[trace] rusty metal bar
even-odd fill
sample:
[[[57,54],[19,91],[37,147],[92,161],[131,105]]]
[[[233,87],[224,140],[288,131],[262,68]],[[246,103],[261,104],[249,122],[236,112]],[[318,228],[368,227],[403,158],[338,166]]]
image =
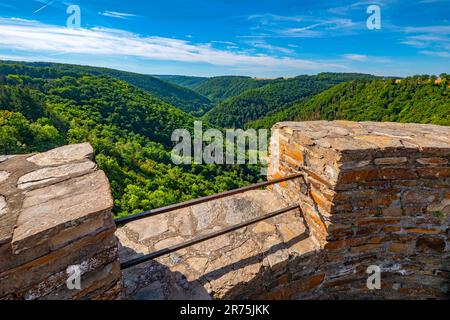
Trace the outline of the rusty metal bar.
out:
[[[297,173],[285,177],[263,182],[224,192],[191,200],[167,206],[135,214],[122,218],[118,218],[114,220],[116,224],[121,224],[129,222],[147,217],[152,216],[195,205],[214,200],[219,199],[237,194],[267,186],[293,179],[298,178],[303,175],[301,173]]]
[[[284,208],[244,222],[226,228],[203,236],[200,236],[191,240],[162,249],[149,254],[144,255],[139,257],[122,263],[121,265],[121,269],[126,269],[141,263],[157,258],[161,256],[166,255],[179,250],[196,244],[222,235],[236,230],[258,222],[264,220],[268,219],[289,211],[296,209],[300,209],[299,205],[292,205]]]

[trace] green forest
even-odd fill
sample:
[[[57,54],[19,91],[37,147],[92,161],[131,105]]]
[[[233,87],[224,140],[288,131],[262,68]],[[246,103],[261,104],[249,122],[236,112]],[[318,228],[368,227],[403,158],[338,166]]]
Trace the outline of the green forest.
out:
[[[212,103],[209,99],[194,91],[182,86],[161,80],[153,76],[123,71],[105,68],[64,64],[36,62],[27,62],[18,64],[14,62],[3,62],[0,67],[0,74],[6,74],[18,72],[23,75],[27,75],[32,77],[53,78],[65,75],[76,77],[80,75],[90,74],[93,75],[106,75],[126,82],[150,93],[157,98],[182,110],[188,113],[199,116],[203,114],[213,107]],[[36,68],[25,68],[27,67],[38,67]]]
[[[215,104],[219,103],[225,99],[239,95],[247,90],[254,89],[261,87],[274,81],[268,79],[264,80],[258,80],[250,77],[238,76],[221,76],[217,77],[213,77],[196,85],[191,88],[209,99]]]
[[[232,128],[242,128],[248,122],[273,113],[285,107],[289,104],[312,96],[342,82],[360,79],[366,80],[377,78],[371,75],[347,73],[349,74],[322,73],[315,76],[304,75],[288,79],[276,79],[259,88],[246,90],[242,93],[227,99],[221,102],[207,113],[203,118],[214,125],[221,127]]]
[[[115,205],[114,213],[118,216],[122,216],[239,187],[256,181],[258,168],[250,166],[228,165],[190,165],[176,166],[172,164],[170,156],[172,131],[178,128],[186,128],[192,131],[194,117],[156,98],[145,91],[123,81],[107,76],[80,75],[74,76],[62,75],[59,71],[49,75],[47,68],[18,65],[16,71],[12,65],[8,65],[8,74],[0,73],[0,154],[14,154],[44,151],[61,145],[89,141],[95,150],[95,160],[99,167],[105,171],[110,179]],[[35,77],[40,74],[46,77]],[[4,66],[0,65],[2,71]]]
[[[274,114],[246,123],[246,128],[271,128],[276,122],[291,120],[331,120],[340,119],[358,121],[379,121],[429,123],[443,125],[450,125],[450,77],[446,74],[441,74],[441,81],[437,81],[437,77],[425,75],[396,80],[396,79],[345,82],[335,86],[309,99],[295,103]]]
[[[406,78],[384,78],[363,74],[322,73],[314,76],[304,75],[287,79],[259,79],[238,76],[206,77],[145,75],[103,68],[47,63],[0,62],[0,154],[15,154],[45,151],[61,145],[88,141],[94,147],[96,164],[106,172],[111,183],[115,205],[114,212],[118,217],[243,186],[261,180],[259,165],[174,165],[169,154],[175,143],[171,141],[172,131],[183,127],[192,132],[194,121],[201,120],[206,128],[271,128],[276,122],[290,120],[336,119],[430,123],[450,126],[450,77],[446,74],[435,76],[424,75]]]

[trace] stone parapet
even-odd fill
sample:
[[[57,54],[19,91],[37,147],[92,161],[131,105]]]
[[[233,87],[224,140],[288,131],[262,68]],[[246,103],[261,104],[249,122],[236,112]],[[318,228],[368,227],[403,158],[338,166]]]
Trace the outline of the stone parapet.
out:
[[[32,155],[0,156],[0,299],[116,299],[121,293],[121,276],[117,253],[117,240],[114,234],[115,226],[111,211],[113,204],[108,180],[104,173],[98,169],[92,159],[93,151],[89,144],[69,145],[43,153]],[[80,271],[81,289],[69,289],[66,284],[70,275],[75,275]],[[68,266],[75,266],[75,271],[68,271]]]
[[[177,251],[148,262],[137,265],[123,271],[126,299],[226,299],[247,298],[251,295],[265,293],[265,287],[286,273],[291,258],[313,253],[319,247],[308,235],[303,219],[297,208],[280,215]],[[288,206],[279,195],[267,190],[254,190],[229,197],[208,202],[131,222],[119,228],[116,233],[121,243],[119,252],[120,258],[124,261],[178,244],[200,236],[209,234]]]
[[[307,264],[314,269],[314,273],[301,272],[302,260],[298,260],[299,267],[292,266],[294,284],[282,285],[272,289],[263,297],[272,298],[431,298],[448,297],[449,288],[450,258],[449,228],[450,212],[450,128],[434,125],[336,121],[315,121],[311,122],[279,122],[272,130],[271,152],[269,177],[274,179],[296,172],[303,172],[304,178],[275,185],[272,189],[279,193],[289,202],[299,202],[312,235],[321,245],[321,251]],[[381,268],[382,289],[370,290],[366,287],[367,269],[371,264]],[[305,288],[305,282],[311,281],[317,285]]]

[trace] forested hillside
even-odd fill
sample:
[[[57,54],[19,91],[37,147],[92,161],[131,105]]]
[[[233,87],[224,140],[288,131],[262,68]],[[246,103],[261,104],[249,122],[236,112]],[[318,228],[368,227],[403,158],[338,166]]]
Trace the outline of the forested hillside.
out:
[[[74,76],[59,76],[60,71],[49,67],[44,68],[24,66],[14,74],[4,74],[4,66],[0,66],[0,149],[0,154],[10,154],[42,151],[65,144],[89,141],[93,146],[96,153],[95,160],[101,169],[105,170],[110,180],[115,203],[115,214],[124,215],[149,209],[238,187],[255,180],[256,168],[245,166],[196,165],[174,166],[170,158],[170,151],[172,147],[171,136],[173,129],[186,128],[192,131],[194,118],[180,110],[123,81],[105,76],[80,75]]]
[[[192,89],[196,86],[197,86],[209,79],[206,77],[187,76],[179,75],[152,75],[152,76],[165,81],[184,87]]]
[[[198,116],[202,115],[212,107],[211,103],[208,99],[192,90],[158,79],[152,76],[117,70],[97,67],[72,65],[65,64],[33,62],[15,63],[17,62],[0,62],[0,73],[4,74],[20,72],[21,74],[28,75],[32,77],[62,76],[66,75],[75,77],[86,74],[97,75],[107,75],[127,82],[150,93],[154,96],[184,111],[192,114]],[[27,68],[23,68],[23,66],[36,67],[39,69]]]
[[[347,73],[322,73],[315,76],[304,75],[288,79],[279,79],[273,80],[260,88],[247,90],[239,95],[227,99],[222,102],[209,111],[203,118],[216,126],[229,128],[231,127],[240,128],[244,127],[245,123],[273,113],[284,108],[289,104],[304,98],[310,97],[331,87],[344,81],[350,81],[358,79],[375,79],[376,77],[364,74]]]
[[[142,88],[148,85],[147,80],[152,79],[164,83],[156,78],[108,69],[44,63],[0,63],[0,154],[24,153],[47,150],[65,144],[89,141],[95,149],[95,160],[101,169],[105,170],[110,180],[115,203],[115,214],[125,215],[231,189],[256,181],[259,174],[259,167],[247,165],[173,165],[169,154],[174,144],[171,140],[172,131],[181,127],[192,131],[195,117],[161,100]],[[375,78],[369,75],[324,73],[314,76],[301,76],[289,79],[257,80],[247,77],[217,77],[195,84],[199,86],[209,83],[210,94],[216,99],[229,95],[238,95],[223,102],[204,117],[212,123],[224,126],[243,126],[257,128],[269,128],[278,121],[296,120],[336,119],[432,123],[450,126],[450,78],[444,74],[440,78],[425,76],[412,77],[400,80]]]
[[[249,77],[239,76],[221,76],[217,77],[213,77],[206,80],[197,85],[193,86],[192,89],[211,100],[215,104],[219,103],[224,100],[230,97],[236,96],[242,93],[247,90],[261,87],[267,84],[272,82],[274,80],[257,80],[253,78]]]
[[[450,125],[450,79],[448,75],[441,75],[442,80],[438,80],[434,77],[424,76],[411,77],[400,80],[389,79],[385,80],[359,81],[340,84],[306,101],[299,102],[275,114],[247,123],[247,127],[256,128],[269,128],[278,121],[294,120],[343,119],[357,121],[382,121],[428,123],[443,125]]]

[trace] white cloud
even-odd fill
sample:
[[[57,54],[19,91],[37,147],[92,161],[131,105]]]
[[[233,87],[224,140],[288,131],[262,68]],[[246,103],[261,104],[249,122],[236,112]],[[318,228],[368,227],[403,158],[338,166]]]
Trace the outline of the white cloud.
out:
[[[370,58],[366,55],[358,54],[346,54],[342,56],[344,57],[344,58],[349,60],[356,61],[366,61]]]
[[[269,23],[272,21],[290,21],[299,22],[304,20],[305,19],[301,16],[285,16],[267,13],[265,14],[254,14],[249,16],[248,19],[251,20],[257,19],[264,23]]]
[[[433,56],[445,58],[450,58],[450,52],[442,51],[435,51],[423,50],[419,52],[422,54]]]
[[[285,57],[275,57],[267,55],[254,55],[229,51],[213,48],[211,44],[194,44],[188,41],[154,36],[143,36],[122,30],[101,28],[71,30],[64,27],[44,24],[33,21],[16,21],[0,17],[0,48],[7,50],[19,50],[27,52],[54,54],[78,54],[98,56],[126,56],[152,60],[187,62],[226,66],[273,67],[279,69],[311,70],[338,69],[344,66],[332,63]]]
[[[329,35],[343,35],[355,29],[359,24],[347,18],[337,17],[309,16],[282,16],[271,14],[265,14],[263,15],[252,15],[247,18],[250,20],[254,20],[257,24],[251,29],[258,31],[258,34],[252,35],[256,38],[282,37],[299,38],[317,38]]]
[[[418,53],[430,56],[449,58],[450,54],[450,26],[444,25],[432,25],[434,26],[411,27],[407,27],[403,29],[403,33],[409,34],[400,42],[402,43],[416,48],[423,49]]]
[[[407,33],[424,33],[439,34],[443,34],[447,35],[450,34],[450,26],[448,25],[437,25],[433,26],[413,27],[407,27],[403,30]]]
[[[343,58],[354,62],[366,62],[383,64],[392,62],[389,58],[377,56],[373,56],[361,54],[351,53],[350,54],[346,54],[342,55]]]
[[[255,40],[251,41],[247,41],[246,43],[251,46],[255,48],[259,48],[268,50],[272,52],[280,52],[286,54],[292,54],[295,52],[294,50],[283,47],[272,45],[263,40]]]
[[[112,11],[105,11],[103,12],[99,12],[99,14],[104,16],[116,18],[123,19],[131,18],[132,17],[136,17],[136,15],[134,14],[124,13]]]

